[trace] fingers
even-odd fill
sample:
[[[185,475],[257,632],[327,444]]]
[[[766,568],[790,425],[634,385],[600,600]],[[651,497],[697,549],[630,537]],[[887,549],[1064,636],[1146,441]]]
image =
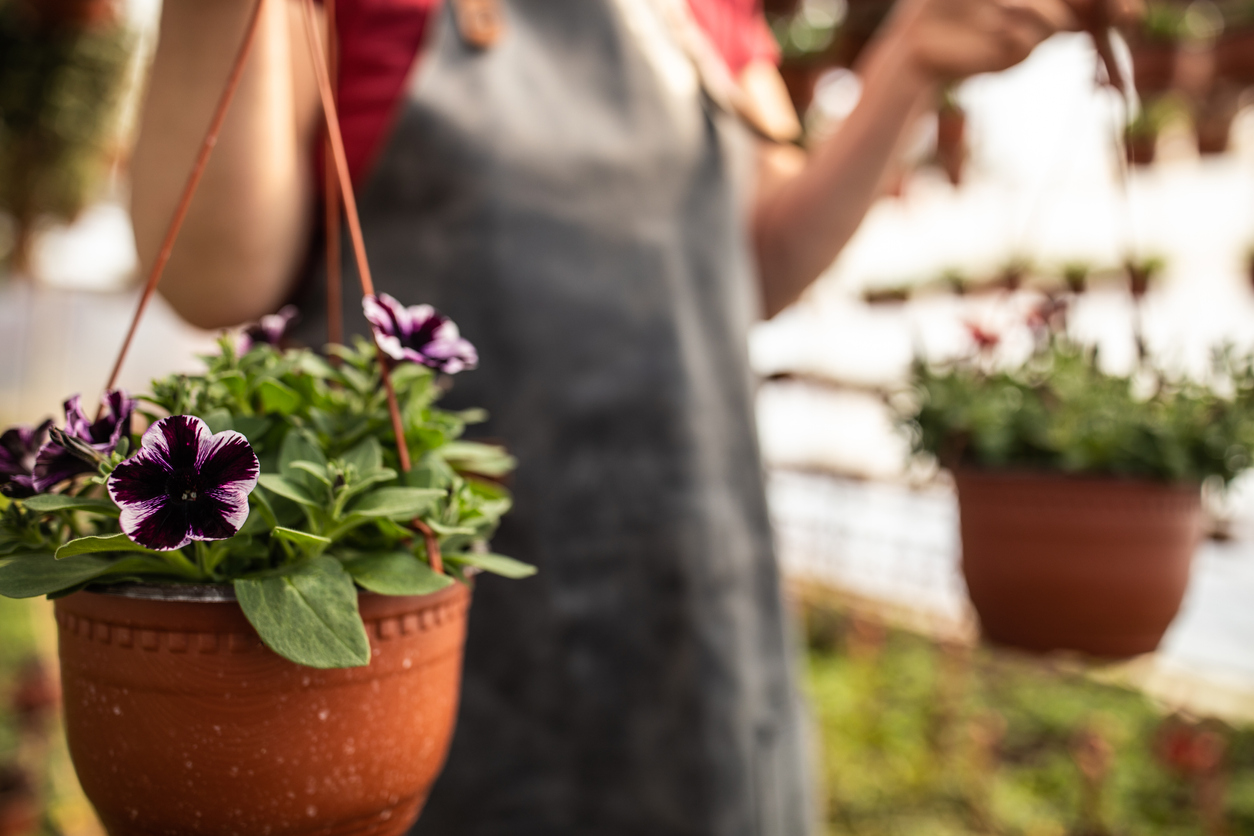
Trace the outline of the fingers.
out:
[[[1066,0],[1002,0],[1002,7],[1012,20],[1012,25],[1026,28],[1025,34],[1034,34],[1038,42],[1059,31],[1070,31],[1082,28],[1081,18]]]

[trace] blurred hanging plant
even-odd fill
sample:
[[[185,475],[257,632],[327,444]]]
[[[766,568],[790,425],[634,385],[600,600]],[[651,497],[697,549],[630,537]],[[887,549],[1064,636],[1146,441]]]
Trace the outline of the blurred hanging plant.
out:
[[[28,267],[33,226],[42,217],[71,221],[89,200],[107,170],[110,147],[133,41],[120,20],[113,0],[0,0],[0,211],[10,215],[15,227],[10,263],[17,272],[25,272]]]
[[[972,326],[972,352],[939,366],[920,360],[915,362],[911,390],[894,402],[899,420],[911,437],[916,454],[929,456],[948,468],[1025,469],[1186,482],[1217,479],[1226,484],[1254,464],[1254,354],[1240,354],[1227,348],[1214,352],[1207,377],[1200,380],[1169,373],[1146,356],[1128,376],[1102,371],[1096,348],[1080,344],[1066,334],[1066,309],[1064,301],[1052,298],[1034,312],[1027,323],[1035,335],[1034,349],[1024,361],[1007,365],[1000,355],[1000,335]]]

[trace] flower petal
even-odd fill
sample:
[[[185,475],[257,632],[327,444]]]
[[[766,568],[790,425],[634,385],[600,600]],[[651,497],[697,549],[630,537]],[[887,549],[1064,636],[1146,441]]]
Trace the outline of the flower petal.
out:
[[[202,457],[199,463],[201,482],[209,492],[223,497],[236,496],[246,506],[248,496],[256,485],[259,473],[259,462],[247,439],[240,432],[224,431],[210,437],[210,441],[202,450]]]
[[[75,394],[65,401],[63,405],[66,417],[65,432],[85,441],[92,441],[91,434],[91,423],[81,407],[81,395]]]
[[[181,503],[173,502],[166,494],[144,502],[134,503],[122,508],[119,520],[121,529],[134,542],[147,548],[159,551],[168,551],[180,548],[191,542],[191,528],[186,512]]]
[[[74,453],[62,446],[50,441],[42,447],[36,457],[33,469],[33,484],[37,492],[44,493],[64,481],[82,474],[94,472],[96,468]]]

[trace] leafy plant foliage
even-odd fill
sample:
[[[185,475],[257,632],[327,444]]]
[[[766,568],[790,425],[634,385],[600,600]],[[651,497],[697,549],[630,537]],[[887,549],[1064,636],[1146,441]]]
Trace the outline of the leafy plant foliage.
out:
[[[96,452],[96,471],[67,483],[60,493],[0,499],[0,593],[12,597],[68,594],[90,585],[124,582],[231,583],[248,618],[272,650],[315,668],[366,665],[371,655],[357,610],[357,588],[393,595],[426,594],[467,578],[467,569],[523,578],[535,569],[512,559],[488,553],[487,542],[512,501],[497,479],[513,470],[513,460],[499,447],[460,440],[467,424],[482,419],[482,412],[449,412],[434,405],[442,391],[433,370],[414,364],[398,364],[391,373],[412,468],[403,474],[374,346],[361,338],[351,347],[335,347],[330,361],[308,350],[281,350],[262,342],[238,352],[234,337],[222,337],[220,354],[204,358],[207,371],[198,375],[176,375],[154,382],[140,409],[151,423],[176,415],[196,416],[215,434],[231,431],[242,434],[254,450],[262,471],[249,498],[249,516],[233,536],[168,550],[148,549],[119,530],[119,510],[103,487],[112,473],[140,443],[137,435],[126,438],[108,456]],[[433,532],[449,575],[432,571],[421,526]]]
[[[1034,353],[1022,364],[1007,368],[995,362],[988,348],[936,367],[919,360],[914,366],[911,395],[896,401],[899,419],[911,436],[915,452],[936,458],[945,467],[1041,469],[1072,473],[1144,478],[1175,482],[1229,481],[1251,465],[1254,452],[1254,356],[1239,356],[1229,350],[1215,351],[1207,378],[1201,380],[1170,374],[1146,359],[1130,375],[1109,374],[1100,368],[1096,349],[1080,345],[1062,333],[1039,336]]]

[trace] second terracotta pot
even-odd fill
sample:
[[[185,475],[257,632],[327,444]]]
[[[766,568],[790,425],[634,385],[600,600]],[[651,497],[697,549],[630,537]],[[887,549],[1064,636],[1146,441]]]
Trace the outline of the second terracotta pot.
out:
[[[458,700],[469,590],[457,583],[435,594],[416,597],[360,596],[360,607],[374,654],[369,666],[324,671],[296,665],[264,647],[234,601],[151,600],[114,594],[78,592],[56,602],[67,738],[79,780],[111,836],[197,835],[237,836],[391,836],[404,833],[414,821],[443,763],[452,734]]]
[[[1192,557],[1200,541],[1203,529],[1199,487],[1107,478],[1084,478],[1045,474],[966,471],[956,473],[960,510],[963,573],[985,636],[992,641],[1036,651],[1067,649],[1104,657],[1124,657],[1154,651],[1179,608],[1187,585]]]

